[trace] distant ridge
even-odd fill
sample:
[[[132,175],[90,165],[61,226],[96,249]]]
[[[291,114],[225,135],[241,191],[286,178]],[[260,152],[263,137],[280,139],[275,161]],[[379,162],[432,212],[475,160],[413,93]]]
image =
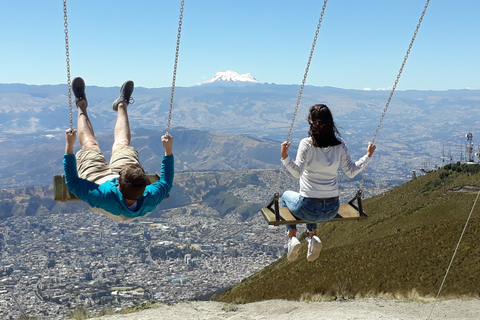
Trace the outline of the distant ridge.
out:
[[[453,90],[449,91],[397,91],[382,126],[374,163],[368,169],[384,187],[409,178],[413,169],[418,170],[421,162],[426,161],[433,166],[440,164],[440,150],[451,151],[454,161],[458,161],[464,150],[465,134],[478,127],[478,110],[480,106],[480,90]],[[68,91],[66,85],[50,85],[36,86],[20,84],[0,84],[0,177],[3,187],[18,187],[51,183],[51,172],[60,170],[64,143],[64,131],[69,124]],[[172,116],[172,126],[233,135],[241,134],[278,141],[271,154],[278,165],[278,143],[284,141],[293,117],[299,86],[248,82],[220,81],[210,84],[177,88]],[[294,146],[308,133],[307,113],[309,106],[318,103],[325,103],[331,107],[336,122],[348,146],[350,152],[354,157],[363,155],[366,142],[371,136],[388,98],[388,92],[352,90],[306,85],[291,136]],[[132,130],[136,131],[142,128],[162,132],[168,123],[171,88],[148,88],[136,87],[134,94],[135,104],[129,110],[129,119]],[[87,90],[90,116],[97,136],[111,135],[115,124],[116,116],[111,107],[112,102],[118,95],[118,87],[104,87],[89,86],[87,80]],[[111,140],[107,139],[102,146],[105,150],[111,147]],[[40,162],[44,170],[32,172]],[[476,151],[478,131],[473,131]],[[184,170],[201,170],[192,166],[189,160],[189,166]]]
[[[336,299],[346,299],[365,296],[376,296],[383,293],[406,297],[410,294],[434,297],[437,293],[467,218],[475,201],[476,192],[457,192],[459,186],[480,186],[480,165],[465,166],[458,163],[415,179],[384,194],[364,200],[364,208],[370,218],[360,222],[328,223],[320,227],[319,232],[324,248],[317,261],[307,262],[306,258],[307,243],[303,241],[298,260],[289,262],[283,257],[229,290],[215,297],[218,301],[241,303],[275,299],[299,300],[318,299],[317,294]],[[471,218],[444,285],[440,298],[478,297],[480,277],[480,248],[478,244],[478,233],[480,229],[479,209],[477,205]]]
[[[229,135],[224,133],[190,129],[175,127],[170,131],[175,140],[175,172],[186,171],[194,171],[223,170],[230,171],[252,169],[271,169],[279,167],[277,156],[278,142],[249,135]],[[47,185],[51,183],[53,175],[63,173],[61,163],[63,155],[64,133],[59,130],[46,135],[40,136],[33,134],[20,136],[19,138],[2,141],[0,152],[0,160],[9,165],[0,166],[0,188],[4,188]],[[132,138],[132,144],[139,152],[142,164],[149,173],[159,172],[164,149],[158,145],[164,131],[134,128]],[[113,134],[100,134],[96,135],[106,157],[110,159],[110,147],[113,142]],[[15,150],[21,150],[23,156],[19,157]],[[78,141],[75,146],[75,152],[80,148]]]
[[[200,84],[207,84],[223,82],[249,83],[259,83],[259,81],[255,79],[253,75],[249,73],[246,73],[240,74],[236,72],[231,70],[228,70],[224,72],[218,72],[211,78],[208,80]]]

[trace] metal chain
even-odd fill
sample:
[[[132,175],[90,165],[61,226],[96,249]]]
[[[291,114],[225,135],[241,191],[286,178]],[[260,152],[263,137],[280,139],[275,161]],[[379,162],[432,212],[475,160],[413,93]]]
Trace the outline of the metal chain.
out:
[[[168,134],[170,130],[173,107],[174,95],[175,88],[176,76],[178,61],[180,42],[182,26],[183,15],[184,9],[184,0],[182,0],[181,3],[180,13],[179,18],[179,22],[177,38],[177,39],[174,68],[173,75],[170,103],[168,120],[167,125],[167,134]]]
[[[384,109],[372,141],[374,144],[384,118],[398,83],[409,55],[424,17],[429,4],[430,0],[427,0],[420,18],[413,35],[407,51],[398,73],[394,84],[391,91],[385,107]],[[363,188],[366,172],[367,165],[364,167],[361,183],[360,186],[360,190],[364,189]]]
[[[64,22],[65,44],[66,54],[67,76],[68,91],[69,113],[70,124],[70,128],[73,129],[73,118],[72,101],[71,84],[70,63],[69,45],[68,30],[67,9],[67,0],[63,0]]]
[[[321,26],[326,7],[328,0],[325,0],[322,9],[321,13],[314,38],[312,45],[312,46],[308,60],[303,79],[297,100],[296,105],[291,124],[287,139],[287,141],[290,141],[290,139],[294,124],[299,106],[303,92],[308,73],[311,62],[313,55],[316,43]]]

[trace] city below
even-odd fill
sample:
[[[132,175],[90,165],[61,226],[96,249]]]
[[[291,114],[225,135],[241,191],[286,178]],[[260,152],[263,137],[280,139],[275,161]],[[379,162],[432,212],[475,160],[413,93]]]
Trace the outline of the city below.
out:
[[[193,206],[173,209],[166,211],[161,219],[146,218],[130,223],[120,223],[94,213],[50,215],[10,218],[0,223],[0,234],[4,243],[1,253],[0,274],[0,313],[3,319],[17,319],[23,314],[51,319],[63,319],[75,308],[84,306],[95,312],[105,308],[116,310],[148,301],[171,302],[194,299],[208,299],[212,294],[233,285],[284,255],[285,234],[282,227],[269,227],[263,220],[260,214],[247,222],[240,222],[233,214],[222,220],[209,213],[210,207]]]

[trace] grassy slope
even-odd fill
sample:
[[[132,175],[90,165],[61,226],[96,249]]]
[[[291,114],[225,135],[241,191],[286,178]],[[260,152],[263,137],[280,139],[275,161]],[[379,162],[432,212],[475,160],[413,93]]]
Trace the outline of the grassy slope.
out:
[[[324,247],[320,256],[314,263],[305,260],[307,245],[303,240],[299,258],[294,262],[288,262],[285,256],[216,298],[228,302],[249,302],[272,299],[298,300],[312,295],[323,294],[338,296],[373,295],[381,293],[407,294],[415,290],[423,295],[436,295],[475,199],[477,193],[450,192],[443,193],[443,186],[440,177],[447,173],[446,189],[461,185],[480,185],[480,173],[470,174],[441,170],[418,178],[386,193],[363,201],[365,210],[369,215],[369,219],[359,222],[328,223],[319,228]],[[442,295],[466,295],[475,296],[480,294],[480,250],[478,245],[480,225],[480,204],[477,204],[442,291]]]

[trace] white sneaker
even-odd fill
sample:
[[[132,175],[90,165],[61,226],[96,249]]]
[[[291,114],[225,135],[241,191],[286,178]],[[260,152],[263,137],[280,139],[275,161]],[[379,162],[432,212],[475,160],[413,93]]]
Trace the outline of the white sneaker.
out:
[[[298,256],[298,252],[301,246],[301,244],[299,240],[295,237],[291,237],[293,238],[290,238],[287,245],[288,249],[287,254],[287,259],[288,261],[292,261],[296,260]]]
[[[317,259],[318,258],[322,248],[322,243],[320,239],[316,236],[313,236],[312,238],[308,240],[309,244],[308,243],[307,260],[309,261],[313,261]]]

